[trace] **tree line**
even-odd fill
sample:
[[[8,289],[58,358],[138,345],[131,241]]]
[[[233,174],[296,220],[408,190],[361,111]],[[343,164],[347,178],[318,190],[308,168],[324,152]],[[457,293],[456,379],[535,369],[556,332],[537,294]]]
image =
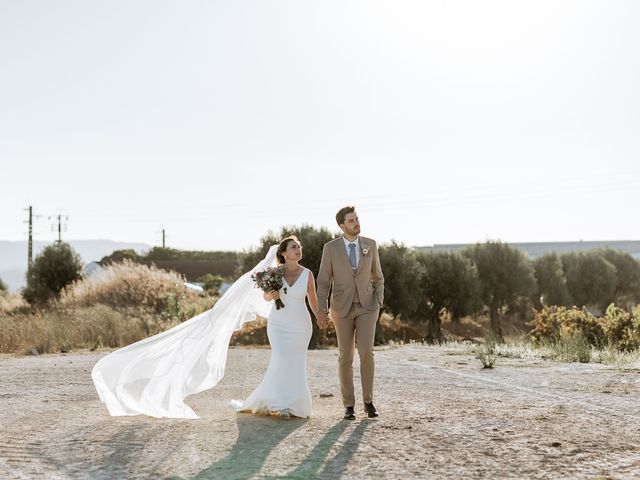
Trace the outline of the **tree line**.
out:
[[[459,252],[420,252],[396,242],[380,245],[379,252],[385,279],[384,311],[411,322],[426,322],[428,342],[442,342],[441,320],[446,313],[454,322],[468,315],[487,313],[491,330],[498,339],[502,338],[504,317],[516,314],[525,316],[544,306],[577,306],[595,313],[602,312],[612,303],[625,307],[640,303],[640,263],[628,254],[608,248],[560,255],[550,253],[534,260],[510,245],[497,241],[490,241],[471,246]],[[27,286],[22,292],[25,299],[32,304],[42,304],[57,297],[64,287],[80,277],[82,265],[78,255],[66,243],[57,243],[48,247],[35,259],[27,277]],[[270,232],[261,238],[258,245],[248,251],[237,253],[224,252],[202,253],[199,257],[208,259],[235,256],[241,265],[240,271],[247,271],[263,258],[270,246],[279,242],[281,238],[292,234],[298,236],[303,246],[303,264],[317,276],[324,244],[339,235],[324,228],[303,225],[282,227],[279,232]],[[192,256],[190,252],[181,255],[178,251],[154,251],[149,255],[134,255],[130,252],[115,252],[104,260],[108,263],[126,258],[139,261],[143,259]]]
[[[514,314],[527,316],[527,312],[547,306],[583,307],[596,314],[602,314],[611,303],[628,307],[640,303],[640,263],[627,253],[608,249],[596,249],[584,252],[563,254],[548,253],[533,260],[516,248],[498,241],[489,241],[471,246],[459,252],[417,252],[395,243],[384,245],[380,249],[383,271],[392,273],[386,281],[385,295],[391,295],[384,302],[393,314],[420,321],[427,321],[429,325],[428,341],[441,341],[440,319],[443,312],[448,313],[454,322],[465,315],[487,312],[491,331],[500,340],[503,335],[502,323],[505,315]]]
[[[427,322],[427,342],[442,342],[441,317],[447,313],[455,323],[464,316],[486,312],[489,317],[490,328],[496,338],[502,339],[504,316],[511,315],[530,316],[533,308],[539,309],[545,306],[573,306],[589,308],[592,312],[601,313],[612,303],[628,306],[640,303],[640,263],[629,254],[611,249],[595,249],[590,251],[560,255],[549,253],[532,261],[524,252],[500,241],[489,241],[471,246],[458,252],[421,252],[394,241],[379,246],[380,259],[385,279],[384,311],[412,322]],[[264,257],[269,247],[288,235],[297,235],[303,246],[303,264],[317,276],[323,245],[338,235],[326,229],[305,225],[284,227],[278,232],[270,232],[262,238],[259,245],[242,256],[243,270],[249,269]]]

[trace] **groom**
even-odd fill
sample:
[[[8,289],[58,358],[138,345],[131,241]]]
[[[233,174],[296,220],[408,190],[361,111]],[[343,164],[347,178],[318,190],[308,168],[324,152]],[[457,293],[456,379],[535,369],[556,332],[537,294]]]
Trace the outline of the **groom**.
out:
[[[317,281],[318,309],[318,323],[320,328],[326,328],[330,320],[334,323],[337,336],[339,353],[339,373],[341,389],[345,410],[344,419],[355,420],[355,402],[353,378],[354,339],[359,353],[363,400],[365,411],[370,419],[380,416],[372,402],[373,393],[374,359],[373,349],[375,330],[380,308],[383,302],[384,282],[376,241],[360,236],[360,224],[354,206],[348,206],[339,210],[336,216],[336,221],[343,232],[342,236],[327,243],[324,247]],[[332,286],[330,311],[328,307],[329,290]]]

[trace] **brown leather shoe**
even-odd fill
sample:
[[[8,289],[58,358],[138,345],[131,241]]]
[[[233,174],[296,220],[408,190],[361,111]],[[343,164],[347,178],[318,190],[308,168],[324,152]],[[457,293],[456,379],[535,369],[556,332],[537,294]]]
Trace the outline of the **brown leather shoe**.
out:
[[[372,403],[365,403],[364,406],[365,411],[367,414],[369,418],[375,418],[379,417],[379,414],[376,409]]]
[[[355,414],[354,407],[346,407],[345,411],[344,416],[343,418],[346,420],[355,420],[356,418]]]

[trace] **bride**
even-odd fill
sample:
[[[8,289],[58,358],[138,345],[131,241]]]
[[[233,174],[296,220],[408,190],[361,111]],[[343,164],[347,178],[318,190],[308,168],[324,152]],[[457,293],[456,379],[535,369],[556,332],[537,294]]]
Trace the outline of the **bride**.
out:
[[[224,375],[227,353],[231,335],[245,323],[259,316],[268,318],[267,331],[272,350],[269,365],[262,381],[245,401],[232,401],[232,406],[238,411],[250,411],[256,413],[274,413],[286,416],[309,417],[311,412],[311,398],[306,375],[307,349],[312,329],[310,316],[304,301],[307,297],[313,313],[317,314],[317,300],[313,273],[298,263],[302,257],[302,247],[297,237],[291,236],[282,240],[279,245],[273,245],[263,260],[239,278],[210,309],[168,330],[112,352],[99,360],[92,369],[92,377],[99,396],[112,416],[145,414],[153,417],[194,418],[199,416],[183,402],[187,396],[209,389],[216,385]],[[262,292],[255,287],[250,275],[278,264],[284,269],[284,284],[280,291]],[[275,298],[280,298],[285,305],[284,309],[272,309]]]
[[[307,349],[312,333],[311,319],[304,298],[308,298],[312,311],[316,314],[318,305],[314,278],[312,272],[298,263],[302,256],[302,247],[296,236],[284,238],[278,247],[277,254],[278,263],[284,267],[284,283],[280,291],[264,292],[264,299],[272,301],[280,297],[286,308],[272,310],[268,320],[267,333],[271,347],[271,358],[263,380],[244,402],[233,401],[232,405],[239,411],[250,411],[254,413],[278,414],[284,416],[309,417],[311,412],[311,396],[306,377]]]

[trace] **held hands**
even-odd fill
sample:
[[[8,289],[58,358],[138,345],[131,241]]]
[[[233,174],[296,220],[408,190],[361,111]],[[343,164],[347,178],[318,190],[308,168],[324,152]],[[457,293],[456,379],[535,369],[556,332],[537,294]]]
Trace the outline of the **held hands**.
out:
[[[318,327],[322,330],[323,330],[328,327],[331,321],[330,317],[326,312],[322,311],[318,311],[317,315],[317,319]]]

